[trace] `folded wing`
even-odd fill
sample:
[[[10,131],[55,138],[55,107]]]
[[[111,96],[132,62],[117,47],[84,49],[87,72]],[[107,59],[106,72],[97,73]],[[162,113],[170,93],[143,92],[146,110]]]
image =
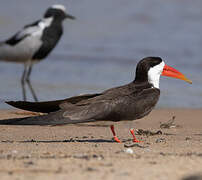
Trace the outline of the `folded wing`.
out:
[[[103,102],[99,102],[101,103],[89,104],[91,105],[77,106],[73,106],[75,105],[69,106],[69,110],[64,110],[64,109],[54,112],[52,112],[46,115],[29,117],[23,118],[17,118],[5,120],[0,120],[0,124],[3,125],[60,125],[71,124],[82,123],[106,120],[109,116],[112,111],[113,113],[114,105],[109,103]]]
[[[58,110],[63,109],[70,104],[75,104],[83,100],[89,99],[95,97],[95,96],[99,96],[101,94],[86,94],[84,95],[76,96],[69,98],[61,100],[52,101],[36,102],[18,101],[7,101],[6,103],[12,106],[17,108],[34,112],[38,112],[47,113],[58,111]]]
[[[40,20],[37,21],[29,25],[27,25],[20,31],[16,33],[16,34],[6,41],[5,42],[5,43],[13,46],[14,45],[15,45],[22,40],[28,36],[32,35],[32,34],[37,32],[41,30],[40,26],[38,26],[38,25],[40,21]]]

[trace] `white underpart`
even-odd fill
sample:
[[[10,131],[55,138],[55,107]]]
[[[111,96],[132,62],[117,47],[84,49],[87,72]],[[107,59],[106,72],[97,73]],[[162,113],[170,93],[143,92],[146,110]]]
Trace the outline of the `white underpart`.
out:
[[[59,9],[65,12],[66,12],[66,10],[65,6],[64,6],[60,4],[56,4],[50,7],[54,9]]]
[[[165,65],[164,61],[163,60],[160,64],[150,68],[148,72],[148,79],[149,83],[151,83],[155,88],[159,88],[159,84],[160,76],[162,72]]]
[[[31,59],[33,56],[41,46],[43,42],[42,42],[41,38],[44,30],[45,28],[50,26],[53,20],[53,18],[52,17],[48,18],[45,18],[40,21],[37,25],[29,27],[27,27],[23,29],[16,35],[16,39],[20,39],[24,37],[26,37],[13,46],[11,46],[5,43],[0,43],[0,60],[10,61],[13,62],[20,63],[25,62]]]

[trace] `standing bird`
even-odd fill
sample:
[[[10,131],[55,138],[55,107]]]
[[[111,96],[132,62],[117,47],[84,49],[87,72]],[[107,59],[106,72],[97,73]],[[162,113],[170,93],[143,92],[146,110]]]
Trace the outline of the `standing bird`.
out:
[[[60,39],[63,33],[62,21],[67,18],[74,19],[76,18],[66,13],[66,8],[62,5],[57,4],[50,7],[45,13],[43,18],[31,24],[24,26],[24,28],[9,39],[3,42],[0,42],[0,60],[9,61],[7,62],[24,63],[24,71],[22,75],[21,82],[23,96],[24,102],[26,99],[26,91],[25,87],[26,82],[30,90],[35,101],[38,101],[36,94],[32,86],[30,81],[30,77],[32,69],[33,64],[38,62],[43,59],[46,58],[56,45]]]
[[[130,83],[122,86],[109,89],[101,93],[95,94],[89,94],[72,97],[62,100],[42,102],[34,102],[16,101],[18,102],[10,101],[5,103],[21,109],[37,112],[49,113],[46,115],[31,117],[10,119],[8,120],[1,120],[0,124],[15,125],[60,125],[91,122],[100,121],[111,121],[116,122],[121,121],[134,120],[142,118],[150,113],[158,101],[160,94],[159,83],[160,75],[176,78],[192,83],[192,82],[181,73],[175,69],[165,64],[165,63],[160,57],[146,57],[139,62],[136,68],[136,78]],[[111,128],[115,142],[120,142],[114,131],[114,126],[111,124]],[[129,130],[133,136],[133,142],[139,142],[134,135],[134,129]]]

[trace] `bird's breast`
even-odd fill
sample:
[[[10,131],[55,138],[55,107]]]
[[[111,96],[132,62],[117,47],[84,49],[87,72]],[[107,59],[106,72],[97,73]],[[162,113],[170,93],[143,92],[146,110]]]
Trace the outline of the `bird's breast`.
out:
[[[114,117],[114,121],[128,120],[132,120],[139,119],[149,114],[153,109],[157,103],[159,98],[160,93],[159,89],[153,88],[151,89],[150,87],[150,89],[138,94],[131,95],[127,97],[124,97],[122,102],[118,105],[117,105],[113,115]]]

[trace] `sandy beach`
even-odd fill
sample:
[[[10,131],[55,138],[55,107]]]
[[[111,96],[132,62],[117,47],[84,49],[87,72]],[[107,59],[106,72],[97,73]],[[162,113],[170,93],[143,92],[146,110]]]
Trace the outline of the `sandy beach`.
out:
[[[192,180],[202,178],[202,148],[202,109],[159,109],[154,111],[148,116],[139,121],[115,123],[115,126],[118,137],[123,141],[119,144],[112,141],[112,135],[108,127],[104,124],[88,124],[50,127],[34,126],[0,126],[0,173],[1,179],[58,179],[109,179],[123,179],[154,180],[159,179],[164,180]],[[0,110],[0,119],[19,117],[29,116],[29,112],[14,110]],[[137,137],[143,141],[138,144],[132,142],[132,138],[128,131],[131,127],[137,129]],[[174,122],[168,120],[172,120],[175,115]]]
[[[20,0],[16,1],[4,1],[0,7],[0,120],[30,116],[35,115],[27,111],[22,111],[7,105],[4,101],[17,101],[22,100],[22,85],[21,78],[23,74],[23,64],[3,61],[12,56],[14,61],[22,61],[26,55],[22,55],[27,47],[29,56],[27,60],[36,59],[30,79],[39,101],[50,101],[85,94],[99,93],[113,87],[117,87],[128,83],[134,80],[136,74],[135,69],[140,59],[149,56],[157,56],[162,58],[166,64],[175,68],[184,74],[193,81],[193,85],[174,79],[162,77],[160,85],[161,95],[156,107],[149,115],[140,120],[129,122],[114,123],[117,135],[123,143],[117,143],[113,141],[109,125],[102,123],[94,123],[63,126],[12,126],[0,125],[0,180],[123,180],[202,180],[202,61],[201,55],[202,43],[202,37],[201,33],[202,25],[202,1],[192,1],[188,0],[180,1],[143,0],[139,1],[135,0],[110,0],[61,1],[57,0],[35,1]],[[48,21],[43,17],[48,7],[61,2],[66,7],[67,13],[76,17],[75,22],[67,19],[63,22],[63,31],[53,31],[47,29],[53,22],[54,18],[48,16]],[[54,36],[63,32],[62,38],[52,52],[42,61],[35,64],[50,48],[42,52],[43,43],[52,44]],[[133,144],[130,128],[135,128],[136,137],[143,142]],[[33,99],[27,86],[27,101],[33,101]],[[44,19],[38,26],[34,26],[39,19]],[[9,42],[13,51],[7,50]],[[40,52],[38,57],[34,55],[34,51]],[[33,41],[26,43],[30,36]],[[51,32],[55,35],[45,36]],[[19,50],[14,48],[21,44]],[[159,79],[155,78],[155,82]]]

